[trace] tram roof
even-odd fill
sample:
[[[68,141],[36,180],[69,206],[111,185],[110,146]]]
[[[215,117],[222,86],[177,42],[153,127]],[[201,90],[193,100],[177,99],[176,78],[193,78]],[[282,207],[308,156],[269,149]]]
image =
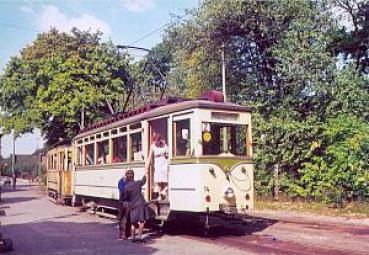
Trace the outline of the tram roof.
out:
[[[195,100],[191,100],[180,98],[174,98],[170,97],[154,103],[144,105],[144,106],[134,109],[128,111],[123,113],[117,113],[112,117],[97,123],[95,123],[81,130],[80,132],[73,140],[108,129],[117,127],[135,122],[141,121],[145,119],[153,118],[172,113],[193,109],[200,108],[204,109],[225,110],[241,112],[252,112],[253,110],[251,107],[238,105],[233,103],[225,102],[216,102],[208,100],[201,99]]]

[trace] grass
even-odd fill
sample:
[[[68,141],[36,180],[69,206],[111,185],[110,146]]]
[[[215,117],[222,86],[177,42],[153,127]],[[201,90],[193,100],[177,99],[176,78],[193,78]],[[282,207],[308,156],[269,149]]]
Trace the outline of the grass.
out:
[[[276,210],[287,211],[302,212],[306,212],[324,215],[333,216],[347,217],[352,218],[369,218],[369,203],[365,203],[353,202],[346,204],[341,208],[333,208],[322,202],[295,201],[293,201],[286,199],[281,199],[278,201],[268,198],[258,198],[255,203],[256,209],[263,210],[263,209]]]

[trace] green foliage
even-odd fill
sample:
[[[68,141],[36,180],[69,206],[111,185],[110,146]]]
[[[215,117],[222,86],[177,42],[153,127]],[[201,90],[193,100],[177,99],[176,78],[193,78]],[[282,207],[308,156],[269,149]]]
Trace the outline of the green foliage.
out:
[[[366,189],[363,184],[366,180],[362,159],[366,144],[360,149],[344,153],[344,148],[351,148],[352,140],[364,139],[363,134],[342,139],[332,139],[338,120],[344,118],[349,124],[358,129],[368,121],[369,108],[368,83],[358,66],[349,64],[349,54],[345,54],[342,45],[350,42],[348,36],[360,37],[366,33],[367,23],[362,10],[355,13],[360,21],[358,28],[361,32],[349,34],[339,28],[332,12],[332,1],[306,1],[302,0],[250,1],[241,0],[227,1],[208,0],[203,2],[199,8],[188,12],[189,18],[182,23],[169,28],[161,45],[170,52],[170,57],[162,60],[170,69],[166,73],[170,80],[175,81],[175,91],[190,97],[197,97],[205,89],[221,89],[221,50],[224,45],[226,60],[226,71],[227,93],[230,101],[254,106],[257,110],[253,117],[254,147],[256,163],[255,184],[258,191],[263,194],[271,194],[274,185],[273,168],[278,163],[281,179],[281,189],[286,195],[331,201],[348,196],[348,191],[352,192],[352,199],[363,199],[366,195]],[[367,47],[358,49],[359,42],[367,41],[361,38],[355,48],[351,48],[350,54],[354,52],[360,55],[361,66],[366,60],[361,51],[367,52]],[[347,171],[344,158],[349,157],[351,169],[363,169],[357,173],[353,170]],[[345,62],[338,69],[337,61]]]
[[[85,109],[87,124],[107,115],[110,106],[119,111],[127,95],[126,90],[133,91],[131,106],[160,97],[165,87],[170,94],[195,98],[206,89],[221,89],[221,50],[225,51],[227,94],[230,101],[255,107],[253,130],[256,167],[255,186],[260,194],[271,194],[274,186],[273,169],[277,164],[280,171],[280,190],[288,196],[342,203],[347,201],[368,199],[369,167],[368,159],[369,151],[369,81],[365,75],[368,71],[368,3],[357,0],[343,1],[277,0],[273,1],[241,0],[206,0],[196,9],[189,11],[187,19],[168,28],[161,43],[152,49],[146,61],[130,64],[128,55],[119,55],[112,43],[100,43],[100,35],[73,30],[71,34],[62,33],[52,30],[48,33],[40,34],[33,44],[24,49],[20,57],[15,57],[10,60],[0,80],[2,116],[1,123],[7,131],[14,128],[18,134],[36,127],[41,128],[51,144],[62,138],[68,140],[78,131],[81,109]],[[338,7],[351,17],[354,22],[353,31],[338,27],[337,21],[332,14],[332,6]],[[131,90],[133,82],[141,84]]]
[[[129,58],[125,55],[118,56],[117,50],[111,42],[104,43],[100,42],[101,33],[83,32],[73,29],[71,33],[61,33],[53,29],[46,33],[39,34],[34,42],[21,51],[21,56],[12,58],[5,68],[4,73],[0,78],[0,88],[1,92],[0,105],[3,111],[0,122],[7,132],[14,128],[18,134],[27,132],[36,127],[41,129],[46,138],[49,145],[55,144],[61,140],[68,142],[80,129],[81,110],[85,110],[85,125],[109,115],[109,104],[118,111],[122,105],[127,78]]]
[[[310,162],[305,163],[301,170],[301,186],[306,190],[307,195],[329,201],[333,201],[341,203],[345,201],[362,200],[369,200],[369,159],[368,155],[369,149],[369,124],[361,119],[352,116],[344,115],[340,115],[327,121],[324,133],[323,145],[325,149],[323,154],[314,156]]]
[[[343,12],[343,16],[347,16],[350,22],[346,22],[345,26],[342,28],[335,41],[331,46],[332,50],[335,54],[340,54],[344,63],[349,63],[354,62],[356,68],[365,74],[369,74],[369,6],[369,2],[365,0],[333,0],[333,4],[337,10]]]

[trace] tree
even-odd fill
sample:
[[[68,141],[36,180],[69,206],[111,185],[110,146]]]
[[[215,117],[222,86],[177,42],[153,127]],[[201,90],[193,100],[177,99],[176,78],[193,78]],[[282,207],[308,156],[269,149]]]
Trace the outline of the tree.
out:
[[[62,140],[67,143],[81,129],[81,112],[85,111],[85,125],[112,114],[112,110],[120,110],[124,100],[127,82],[127,74],[130,70],[128,55],[119,55],[117,49],[111,42],[101,43],[101,33],[84,32],[74,29],[69,33],[61,33],[54,29],[46,33],[39,34],[34,42],[22,50],[20,57],[13,57],[6,66],[4,74],[0,78],[0,89],[1,93],[0,104],[3,110],[2,123],[6,132],[13,128],[18,133],[28,132],[36,127],[41,129],[46,138],[49,146]]]
[[[332,51],[337,55],[341,54],[344,62],[349,63],[353,60],[357,69],[366,74],[369,74],[369,2],[364,0],[334,0],[333,4],[337,9],[342,11],[342,18],[346,17],[346,23],[338,34],[334,44],[332,44]]]
[[[319,155],[315,155],[310,162],[306,162],[300,170],[302,175],[300,187],[303,187],[304,195],[322,199],[329,202],[334,202],[338,205],[342,205],[342,203],[356,200],[369,201],[369,160],[368,156],[369,148],[369,124],[361,119],[348,114],[340,114],[328,120],[324,129],[324,138],[321,145],[325,150]]]
[[[254,106],[256,110],[254,117],[254,131],[256,166],[256,184],[258,191],[270,193],[273,185],[273,167],[277,164],[282,172],[282,191],[294,196],[308,196],[309,190],[303,180],[305,174],[303,169],[309,164],[313,165],[317,158],[329,166],[335,163],[340,166],[337,158],[327,157],[330,146],[340,146],[333,143],[326,143],[330,129],[334,123],[331,119],[340,118],[341,114],[354,115],[346,121],[367,121],[369,109],[368,82],[354,66],[345,64],[343,68],[337,68],[337,55],[334,50],[342,34],[333,15],[330,1],[279,0],[275,1],[223,1],[207,0],[198,8],[188,12],[189,18],[182,23],[170,27],[166,33],[165,42],[166,48],[170,48],[171,58],[165,59],[170,69],[167,73],[170,80],[177,80],[178,91],[190,97],[197,97],[205,89],[221,89],[220,52],[223,46],[226,53],[226,68],[227,92],[230,101]]]

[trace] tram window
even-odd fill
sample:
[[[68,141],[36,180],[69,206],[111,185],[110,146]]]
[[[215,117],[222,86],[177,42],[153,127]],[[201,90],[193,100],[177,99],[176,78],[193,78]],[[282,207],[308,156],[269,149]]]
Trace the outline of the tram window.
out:
[[[76,162],[77,166],[81,166],[82,164],[82,146],[78,146],[77,149],[77,153],[76,158],[77,156],[77,160]]]
[[[66,170],[69,171],[71,170],[72,162],[72,151],[70,150],[68,150],[67,159],[67,166]]]
[[[141,123],[138,123],[130,125],[130,129],[132,130],[136,129],[141,128]]]
[[[241,126],[239,125],[235,127],[235,136],[236,134],[235,142],[236,144],[235,149],[236,153],[234,154],[239,155],[246,156],[247,154],[247,126]]]
[[[191,137],[190,132],[190,122],[189,118],[184,120],[176,121],[174,125],[175,125],[175,140],[174,155],[177,156],[189,156],[191,148],[190,147],[190,141]]]
[[[247,152],[246,146],[247,128],[246,126],[228,124],[216,123],[203,123],[202,141],[203,147],[203,154],[206,155],[231,155],[246,156]]]
[[[52,170],[53,170],[53,155],[50,155],[49,158],[49,169]]]
[[[57,169],[63,171],[64,169],[64,162],[65,156],[63,152],[60,152],[59,155],[59,169]]]
[[[118,134],[118,129],[115,129],[111,131],[111,134],[114,135]]]
[[[85,145],[85,165],[93,165],[95,160],[94,151],[94,144],[92,143],[93,144],[89,144]]]
[[[131,143],[131,160],[135,161],[142,160],[143,155],[142,150],[142,136],[141,132],[137,132],[130,135]]]
[[[123,133],[127,132],[127,127],[123,127],[119,129],[121,133]]]
[[[98,142],[97,145],[97,164],[107,164],[108,162],[109,146],[109,140],[103,140],[105,141]]]
[[[123,162],[127,161],[127,136],[121,136],[123,137],[118,137],[113,139],[113,163],[116,163]]]

